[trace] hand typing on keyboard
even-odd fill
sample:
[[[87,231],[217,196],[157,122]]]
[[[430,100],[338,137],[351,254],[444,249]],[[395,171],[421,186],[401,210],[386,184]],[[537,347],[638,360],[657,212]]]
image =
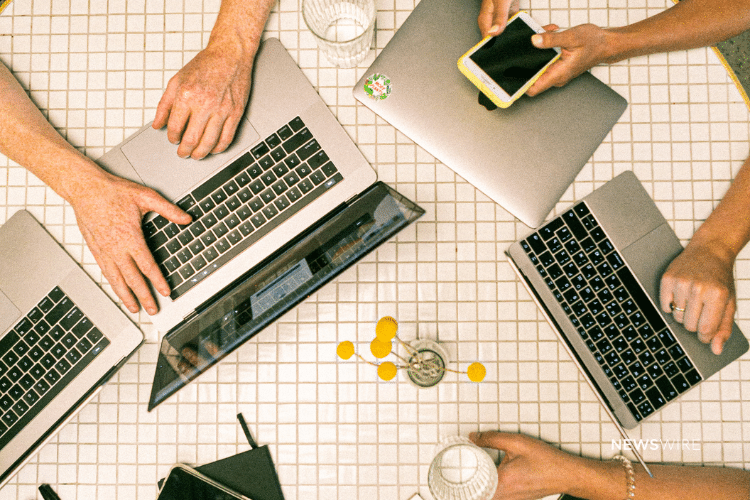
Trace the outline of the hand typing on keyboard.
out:
[[[693,241],[686,248],[670,265],[662,278],[660,296],[661,307],[664,312],[672,313],[675,320],[683,324],[687,330],[697,332],[700,340],[705,343],[711,343],[712,352],[720,354],[732,331],[733,320],[736,309],[736,303],[733,270],[734,259],[722,256],[710,245]]]
[[[711,214],[699,228],[686,248],[670,265],[662,278],[660,294],[661,309],[665,312],[672,312],[676,321],[683,323],[688,330],[697,331],[701,341],[711,344],[712,352],[720,354],[731,333],[736,304],[733,270],[735,259],[750,238],[750,219],[747,215],[750,211],[750,158],[740,169],[724,197]]]
[[[271,7],[275,2],[268,0],[245,2],[241,0],[223,1],[207,47],[199,53],[171,79],[157,109],[153,127],[157,130],[167,125],[169,141],[179,145],[177,152],[180,157],[200,159],[210,154],[224,151],[231,143],[244,112],[250,91],[253,61],[260,41],[260,37]]]
[[[141,227],[142,218],[148,211],[153,211],[178,224],[188,224],[192,220],[191,216],[150,189],[101,171],[101,175],[90,175],[78,193],[72,194],[69,198],[74,209],[79,227],[92,253],[114,291],[130,311],[136,313],[139,309],[139,302],[149,314],[156,314],[157,307],[146,280],[160,293],[165,296],[170,295],[170,289],[146,244]]]

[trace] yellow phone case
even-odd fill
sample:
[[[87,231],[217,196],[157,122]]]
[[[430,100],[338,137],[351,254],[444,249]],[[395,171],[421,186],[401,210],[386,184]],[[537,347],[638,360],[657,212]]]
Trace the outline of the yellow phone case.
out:
[[[518,91],[515,97],[510,101],[501,101],[474,73],[465,66],[463,62],[466,57],[493,36],[491,35],[486,37],[466,52],[458,61],[458,69],[487,97],[497,106],[501,108],[507,108],[527,91],[547,69],[552,64],[560,57],[560,53],[554,58],[533,78]],[[522,13],[527,13],[524,11],[520,11],[508,20],[508,24]]]

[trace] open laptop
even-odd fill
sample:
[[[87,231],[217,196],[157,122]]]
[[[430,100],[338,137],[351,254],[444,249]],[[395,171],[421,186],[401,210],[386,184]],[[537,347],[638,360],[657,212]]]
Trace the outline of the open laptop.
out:
[[[667,266],[683,249],[676,235],[633,173],[628,171],[619,175],[507,250],[510,262],[613,420],[624,428],[631,429],[682,394],[734,361],[748,351],[748,341],[736,325],[720,356],[714,355],[709,347],[658,307],[660,279]]]
[[[29,212],[19,211],[0,227],[0,361],[0,486],[4,485],[78,410],[98,393],[104,383],[117,371],[144,340],[144,336],[128,318],[38,223]]]
[[[151,319],[163,337],[150,409],[197,376],[347,267],[425,212],[377,180],[373,170],[277,38],[263,42],[256,58],[249,104],[233,144],[227,151],[199,161],[180,159],[166,137],[166,130],[153,130],[149,124],[98,160],[110,172],[153,188],[193,215],[193,223],[182,228],[159,216],[147,218],[144,228],[145,237],[172,290],[170,299],[158,298],[160,311]]]
[[[621,96],[587,72],[563,87],[551,89],[536,97],[524,96],[508,108],[489,111],[478,101],[479,91],[457,68],[457,59],[482,39],[476,22],[481,0],[422,0],[392,38],[354,88],[354,97],[526,224],[535,228],[541,224],[625,110],[627,103]]]

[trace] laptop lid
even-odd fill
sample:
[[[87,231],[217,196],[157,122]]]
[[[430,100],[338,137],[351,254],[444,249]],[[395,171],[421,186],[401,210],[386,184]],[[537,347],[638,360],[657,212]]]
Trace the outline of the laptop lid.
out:
[[[481,39],[477,23],[480,0],[422,0],[359,81],[353,91],[355,97],[462,177],[526,224],[533,227],[540,225],[625,110],[627,103],[621,96],[587,72],[562,88],[549,90],[534,98],[524,96],[508,108],[489,111],[478,102],[479,91],[457,68],[458,59]],[[373,94],[373,82],[367,83],[375,74],[390,82]]]
[[[117,371],[144,340],[144,336],[127,317],[41,226],[28,211],[18,211],[0,227],[0,352],[0,485],[6,483],[18,469],[56,433],[87,402],[97,394],[102,385]]]
[[[98,160],[110,172],[153,188],[194,215],[194,224],[187,229],[168,225],[152,227],[153,214],[144,225],[147,240],[173,291],[171,299],[155,294],[160,311],[150,319],[160,333],[165,333],[192,314],[221,290],[314,224],[325,214],[361,193],[376,181],[376,174],[278,39],[270,38],[262,43],[254,63],[251,94],[242,124],[233,144],[226,152],[198,161],[176,157],[176,146],[167,141],[166,130],[154,130],[148,124]],[[281,182],[291,191],[295,189],[286,176],[295,174],[297,185],[305,184],[294,196],[299,200],[285,206],[276,203],[288,194],[274,191]],[[185,246],[174,249],[170,244],[184,236],[187,244],[209,237],[212,232],[215,237],[202,243],[203,249],[182,253]],[[223,208],[237,202],[238,196],[241,224],[226,223],[224,229],[217,231],[227,219]],[[209,194],[230,184],[240,191],[225,191],[221,199],[209,200]],[[319,181],[317,171],[328,172],[328,167],[335,167],[336,174],[327,181]],[[198,259],[199,253],[204,262],[183,273],[184,267]],[[202,217],[214,212],[221,223],[207,222]],[[262,190],[245,191],[262,180]],[[243,176],[249,184],[233,180],[231,176]],[[293,150],[289,143],[306,151]],[[263,206],[254,206],[261,197]],[[222,255],[214,258],[214,249]]]
[[[279,251],[249,271],[194,315],[169,332],[162,340],[149,406],[149,411],[204,372],[271,323],[424,214],[424,210],[383,183],[378,182],[350,204],[340,207]]]

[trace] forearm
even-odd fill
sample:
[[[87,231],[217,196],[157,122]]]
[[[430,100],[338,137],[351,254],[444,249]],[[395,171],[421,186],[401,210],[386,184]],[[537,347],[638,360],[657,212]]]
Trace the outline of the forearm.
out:
[[[83,179],[91,175],[104,175],[103,171],[92,161],[80,153],[55,130],[29,98],[24,90],[8,69],[0,62],[0,152],[30,171],[68,201],[85,190]]]
[[[215,48],[219,50],[233,50],[242,61],[251,65],[260,44],[262,33],[271,10],[276,0],[223,0],[214,26],[209,39],[207,49]]]
[[[607,57],[604,62],[612,63],[635,56],[707,46],[730,38],[750,28],[750,0],[683,0],[663,12],[631,25],[607,30]]]
[[[725,500],[747,500],[750,493],[750,473],[743,470],[719,467],[679,466],[665,465],[649,465],[654,477],[652,478],[640,467],[634,465],[636,492],[636,497],[640,500],[710,500],[718,498]],[[591,500],[610,500],[624,498],[627,492],[625,468],[617,461],[603,461],[585,460],[574,476],[575,483],[567,493]]]
[[[698,229],[692,239],[691,243],[711,246],[727,263],[732,264],[741,250],[750,240],[750,157],[742,166],[723,198],[707,219]]]

